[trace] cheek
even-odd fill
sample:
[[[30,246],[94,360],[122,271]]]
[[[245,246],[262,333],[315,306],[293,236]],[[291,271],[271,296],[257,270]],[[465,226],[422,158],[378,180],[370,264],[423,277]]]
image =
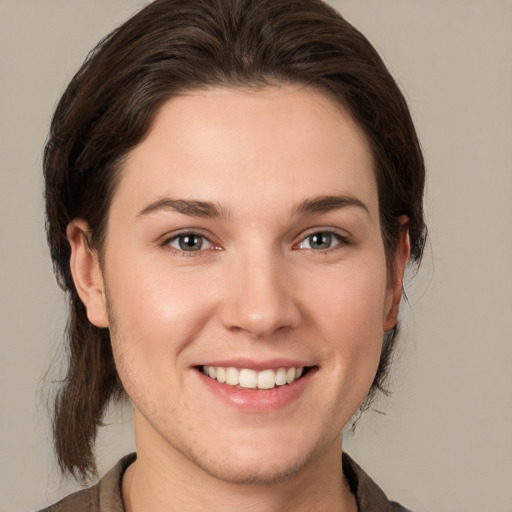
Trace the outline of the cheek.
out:
[[[132,266],[130,272],[119,266],[109,274],[108,290],[112,302],[111,307],[116,330],[121,332],[125,349],[136,353],[152,364],[161,365],[164,354],[177,354],[197,337],[210,316],[213,307],[212,298],[208,293],[201,293],[201,276],[195,275],[171,274],[168,269],[159,269],[153,265],[140,265],[139,268]],[[125,275],[131,275],[130,279],[126,279]]]
[[[317,316],[333,334],[337,332],[346,334],[348,339],[366,338],[371,331],[381,337],[383,333],[383,321],[386,298],[386,282],[385,267],[381,269],[381,265],[362,265],[358,267],[352,267],[346,271],[334,272],[324,278],[325,286],[321,289],[317,288],[315,293],[311,297],[310,302],[317,312]]]
[[[147,417],[159,418],[164,423],[174,416],[175,407],[185,398],[178,395],[169,401],[169,393],[176,389],[182,389],[189,361],[186,357],[187,347],[197,339],[207,320],[209,307],[207,296],[197,293],[197,287],[188,279],[168,279],[164,274],[157,272],[151,274],[134,272],[127,274],[120,270],[111,274],[110,291],[110,301],[111,334],[114,357],[119,376],[126,391],[137,408]],[[168,403],[168,409],[157,406],[162,403]],[[125,275],[132,275],[129,280],[119,278]]]
[[[386,296],[386,275],[379,265],[367,265],[360,268],[354,268],[349,272],[339,273],[326,280],[329,284],[324,293],[315,293],[310,302],[316,313],[315,317],[333,355],[333,364],[337,365],[339,373],[350,380],[355,379],[370,385],[377,368],[381,352],[383,335],[383,319]]]

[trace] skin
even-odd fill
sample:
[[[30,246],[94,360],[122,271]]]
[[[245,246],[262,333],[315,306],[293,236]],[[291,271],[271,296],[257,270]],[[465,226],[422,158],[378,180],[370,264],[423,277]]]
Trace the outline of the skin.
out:
[[[122,382],[134,405],[137,459],[124,476],[123,496],[127,510],[259,510],[356,510],[355,500],[343,478],[341,467],[341,432],[367,394],[378,366],[383,334],[396,324],[403,274],[409,252],[406,217],[393,263],[386,261],[379,221],[377,188],[372,156],[363,133],[349,115],[325,95],[310,89],[284,85],[256,91],[223,88],[195,91],[173,98],[162,106],[147,137],[128,156],[111,207],[102,258],[84,242],[88,224],[78,218],[67,228],[72,250],[71,266],[75,282],[93,325],[110,328],[116,363]],[[298,398],[283,407],[266,411],[243,410],[223,401],[206,387],[196,365],[236,357],[259,361],[280,358],[305,361],[314,368]],[[179,212],[160,203],[168,199],[214,203],[218,215]],[[186,252],[179,248],[179,233],[202,235],[202,250]],[[345,202],[324,210],[297,206],[326,196],[345,197]],[[311,234],[332,232],[330,245],[317,247]]]

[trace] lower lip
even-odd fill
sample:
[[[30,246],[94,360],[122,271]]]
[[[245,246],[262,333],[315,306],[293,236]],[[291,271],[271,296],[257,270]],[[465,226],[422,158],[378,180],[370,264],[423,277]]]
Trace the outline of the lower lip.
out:
[[[315,369],[311,368],[306,374],[297,380],[290,384],[275,387],[267,390],[249,389],[245,389],[220,383],[216,380],[206,376],[197,370],[197,373],[206,387],[218,398],[239,409],[250,412],[257,412],[277,410],[286,407],[295,401],[301,396],[309,382],[313,374]]]

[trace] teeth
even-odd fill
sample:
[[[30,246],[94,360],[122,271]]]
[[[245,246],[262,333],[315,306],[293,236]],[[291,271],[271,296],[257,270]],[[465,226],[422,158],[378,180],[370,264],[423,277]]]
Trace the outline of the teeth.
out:
[[[239,386],[247,388],[256,388],[258,384],[258,375],[255,370],[247,369],[241,369],[239,373]]]
[[[203,366],[202,371],[205,375],[221,383],[225,383],[232,386],[239,386],[243,388],[254,389],[271,389],[275,387],[293,383],[294,381],[302,376],[304,369],[303,367],[280,368],[276,370],[268,369],[258,372],[254,370],[245,368],[239,369],[233,367],[223,368],[225,367]]]
[[[276,385],[276,375],[273,370],[269,369],[270,370],[265,370],[258,373],[257,378],[257,385],[259,389],[273,389]]]
[[[239,383],[239,371],[235,368],[230,367],[226,369],[226,380],[225,382],[230,385],[237,386]]]
[[[225,368],[219,367],[216,370],[216,380],[221,383],[227,382],[226,381],[226,372]]]
[[[276,385],[280,386],[286,384],[287,382],[287,372],[285,368],[279,368],[276,373]]]

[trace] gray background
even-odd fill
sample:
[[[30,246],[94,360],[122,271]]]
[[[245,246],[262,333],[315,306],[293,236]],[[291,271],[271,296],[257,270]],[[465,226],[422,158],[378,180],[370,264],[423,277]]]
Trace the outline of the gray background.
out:
[[[344,445],[389,494],[417,512],[480,512],[512,510],[512,149],[512,2],[504,0],[335,0],[330,2],[371,39],[407,94],[425,152],[429,173],[426,203],[431,239],[422,270],[409,287],[410,305],[403,308],[405,326],[393,380],[394,396],[380,400],[377,407],[387,415],[368,412],[362,420],[354,437],[347,439]],[[55,103],[88,51],[104,35],[147,2],[132,0],[0,0],[0,217],[1,221],[0,318],[2,328],[0,350],[0,512],[36,509],[79,487],[75,482],[60,479],[52,455],[45,401],[52,390],[51,379],[59,375],[59,346],[65,314],[64,304],[54,280],[44,238],[42,214],[41,152]],[[102,472],[133,447],[129,410],[116,410],[110,412],[98,443],[99,464]],[[54,371],[44,379],[45,370],[55,357]]]

